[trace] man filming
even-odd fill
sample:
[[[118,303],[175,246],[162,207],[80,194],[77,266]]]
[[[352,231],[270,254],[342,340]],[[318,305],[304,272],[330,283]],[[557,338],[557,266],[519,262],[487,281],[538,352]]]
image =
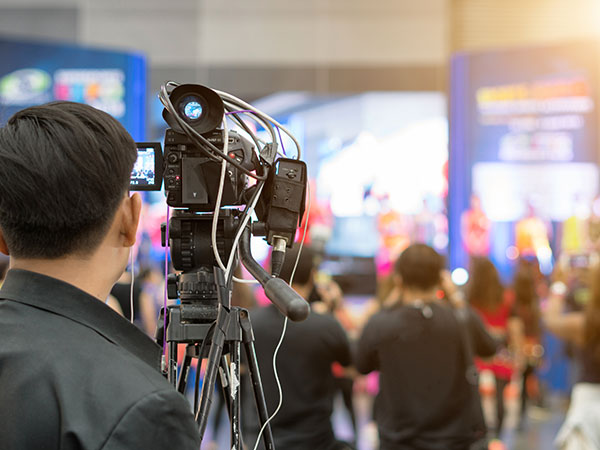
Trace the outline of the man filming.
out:
[[[187,401],[170,386],[160,373],[160,348],[142,332],[104,305],[110,291],[126,266],[131,247],[135,241],[141,206],[140,195],[128,195],[129,178],[137,155],[134,141],[113,117],[89,106],[67,102],[55,102],[17,112],[0,131],[0,252],[11,255],[11,266],[0,293],[0,449],[20,450],[31,449],[198,449],[200,441]]]
[[[396,450],[466,450],[479,441],[485,448],[485,427],[475,380],[469,380],[469,369],[472,365],[472,357],[465,341],[473,342],[473,352],[480,356],[492,356],[496,351],[496,342],[486,332],[481,322],[473,312],[466,310],[466,322],[461,324],[451,306],[437,296],[441,287],[448,291],[452,287],[443,276],[443,259],[435,250],[425,244],[413,244],[403,251],[395,266],[395,280],[402,296],[395,305],[373,316],[367,324],[359,341],[355,363],[358,370],[365,374],[375,370],[380,370],[380,392],[375,402],[375,419],[378,425],[381,450]]]

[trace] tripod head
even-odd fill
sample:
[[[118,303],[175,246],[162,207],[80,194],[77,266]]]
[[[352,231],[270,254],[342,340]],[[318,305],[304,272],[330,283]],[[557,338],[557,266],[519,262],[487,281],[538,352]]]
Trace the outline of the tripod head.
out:
[[[212,251],[209,236],[211,224],[214,218],[212,215],[198,215],[180,212],[170,219],[169,236],[174,267],[183,272],[168,279],[168,288],[169,298],[180,298],[182,305],[195,305],[197,309],[206,311],[202,318],[209,320],[215,320],[218,298],[213,270],[217,264]],[[294,321],[304,320],[309,312],[308,303],[294,291],[282,280],[268,273],[252,256],[250,240],[251,233],[249,224],[242,232],[239,249],[241,260],[250,273],[263,287],[267,296],[284,315]],[[225,254],[231,251],[233,235],[240,220],[240,212],[233,210],[224,210],[217,228],[219,253]],[[166,225],[163,229],[163,241],[166,235]],[[230,307],[230,302],[223,306]]]

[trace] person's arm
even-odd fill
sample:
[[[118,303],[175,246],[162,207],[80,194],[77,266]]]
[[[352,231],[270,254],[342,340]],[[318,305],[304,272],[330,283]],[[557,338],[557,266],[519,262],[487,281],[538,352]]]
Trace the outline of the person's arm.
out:
[[[560,338],[578,345],[581,345],[583,338],[585,317],[583,312],[576,312],[564,313],[564,304],[566,289],[562,283],[554,283],[551,288],[551,292],[546,307],[542,313],[542,319],[545,326],[554,334]]]
[[[349,341],[346,333],[338,321],[332,316],[327,316],[331,321],[331,345],[333,361],[337,362],[345,367],[352,365],[352,358]]]
[[[377,330],[376,321],[377,315],[369,320],[362,333],[358,341],[356,349],[355,364],[357,371],[363,374],[367,374],[374,370],[378,370],[379,366],[375,344],[375,334]]]
[[[478,314],[469,307],[465,307],[468,314],[469,326],[469,330],[473,345],[473,352],[476,356],[483,357],[489,357],[494,355],[498,348],[498,342],[486,329]]]
[[[525,341],[525,336],[524,325],[522,319],[516,316],[510,316],[507,322],[507,327],[508,341],[511,348],[513,349],[517,367],[521,370],[525,368],[525,359],[524,355]]]
[[[472,343],[474,355],[482,357],[489,357],[496,353],[498,346],[498,342],[486,329],[478,314],[468,306],[462,294],[453,282],[449,271],[445,270],[440,273],[441,286],[452,307],[460,312],[465,313],[468,321],[469,331],[469,336]]]
[[[133,405],[121,418],[100,450],[127,450],[131,449],[158,450],[172,449],[183,450],[198,450],[200,445],[200,439],[194,418],[184,398],[174,390],[165,390],[148,395]]]

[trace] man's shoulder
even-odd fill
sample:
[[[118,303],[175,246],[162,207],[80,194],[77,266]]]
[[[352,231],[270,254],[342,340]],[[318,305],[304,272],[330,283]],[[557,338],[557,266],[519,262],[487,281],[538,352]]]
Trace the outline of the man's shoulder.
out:
[[[92,329],[59,315],[18,303],[0,301],[0,340],[4,343],[0,348],[0,392],[3,399],[0,409],[17,422],[0,425],[0,435],[12,428],[18,429],[29,428],[42,430],[52,441],[59,433],[62,439],[75,435],[85,448],[94,448],[124,426],[124,421],[138,425],[134,434],[154,432],[148,428],[164,429],[159,419],[162,415],[161,410],[172,410],[177,417],[190,423],[184,427],[188,436],[192,436],[193,422],[186,400],[173,389],[159,372],[147,363]],[[14,435],[15,442],[22,442],[22,438]],[[114,448],[135,448],[118,446]]]
[[[35,373],[46,373],[45,377],[40,377],[40,381],[45,379],[82,388],[86,386],[94,387],[97,391],[115,389],[120,385],[122,390],[139,395],[168,387],[168,384],[158,370],[94,330],[62,316],[15,302],[0,305],[0,338],[4,344],[0,350],[0,360],[5,367],[12,366],[22,370],[22,365],[27,361],[36,369]]]
[[[433,322],[442,324],[446,326],[454,327],[452,321],[450,320],[453,315],[452,308],[442,303],[435,302],[422,308],[420,308],[404,305],[398,305],[380,310],[369,319],[365,328],[366,332],[371,335],[386,335],[390,333],[395,334],[398,329],[410,330],[411,329],[420,329],[423,323],[418,320],[414,320],[418,317],[428,318],[428,322],[432,320]]]
[[[306,336],[306,335],[326,337],[346,335],[341,324],[333,314],[311,311],[308,317],[303,322],[296,322],[291,325],[290,329],[295,329],[298,334]]]
[[[383,308],[378,311],[371,316],[367,322],[370,327],[379,327],[386,324],[392,323],[396,323],[403,318],[407,311],[406,307],[400,305],[396,306]]]
[[[283,324],[284,319],[284,315],[278,311],[276,307],[272,305],[267,305],[269,306],[255,308],[250,311],[250,317],[253,325],[261,325],[265,323],[278,323]],[[293,322],[296,326],[309,327],[313,326],[334,325],[338,323],[336,319],[330,314],[316,312],[311,310],[308,316],[305,320],[298,322]]]
[[[322,325],[334,325],[338,326],[339,322],[335,316],[331,313],[327,312],[323,312],[311,311],[306,321],[304,322],[311,323]]]

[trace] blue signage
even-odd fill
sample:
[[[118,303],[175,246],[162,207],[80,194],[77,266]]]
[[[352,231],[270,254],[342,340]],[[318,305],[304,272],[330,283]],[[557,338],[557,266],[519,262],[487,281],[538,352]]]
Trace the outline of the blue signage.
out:
[[[145,140],[146,63],[144,56],[134,53],[120,52],[63,44],[20,41],[0,38],[0,124],[17,111],[27,107],[55,100],[65,100],[89,104],[110,114],[119,120],[136,140]]]

